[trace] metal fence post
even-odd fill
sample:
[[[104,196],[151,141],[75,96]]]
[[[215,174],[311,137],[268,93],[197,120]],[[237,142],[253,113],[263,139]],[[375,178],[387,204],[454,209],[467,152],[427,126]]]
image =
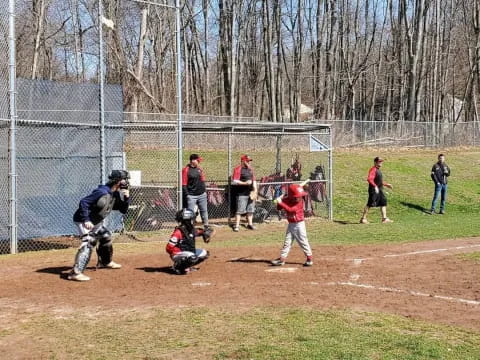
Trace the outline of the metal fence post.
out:
[[[333,130],[330,126],[329,133],[329,148],[328,153],[329,179],[328,194],[329,192],[328,199],[328,216],[329,220],[333,220],[333,137],[332,132]]]
[[[177,162],[178,166],[177,173],[177,187],[178,185],[177,194],[177,209],[179,210],[183,208],[182,189],[182,175],[181,177],[182,169],[183,150],[182,117],[182,95],[181,72],[181,38],[180,29],[181,31],[180,23],[181,19],[180,14],[180,0],[175,0],[176,31],[176,50],[177,54],[176,59],[176,70],[177,74],[176,78],[177,84],[177,111],[178,115],[177,120]]]
[[[16,151],[16,122],[17,118],[16,99],[16,81],[15,34],[15,0],[9,0],[9,106],[10,118],[9,141],[9,213],[9,224],[10,252],[13,254],[17,253],[17,244],[18,238],[17,230],[18,226],[17,211],[17,188]]]
[[[105,156],[105,123],[104,100],[104,63],[103,40],[103,0],[98,0],[98,11],[99,45],[99,99],[100,121],[100,174],[101,184],[105,184],[106,180],[105,171],[105,165],[106,161]]]

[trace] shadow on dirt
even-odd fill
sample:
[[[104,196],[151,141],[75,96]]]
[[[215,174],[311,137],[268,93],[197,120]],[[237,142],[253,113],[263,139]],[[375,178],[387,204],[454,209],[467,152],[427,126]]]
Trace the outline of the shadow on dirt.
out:
[[[60,266],[58,267],[51,267],[39,269],[34,272],[43,273],[57,275],[61,278],[66,280],[72,268],[70,265],[70,267],[64,266]]]
[[[270,264],[271,262],[271,260],[263,259],[253,259],[247,258],[243,257],[245,258],[240,258],[229,260],[226,262],[231,262],[236,263],[234,262],[247,263],[265,263]]]
[[[171,266],[168,266],[164,267],[145,267],[135,268],[138,270],[143,270],[143,271],[152,273],[153,272],[158,272],[170,274],[175,274]]]

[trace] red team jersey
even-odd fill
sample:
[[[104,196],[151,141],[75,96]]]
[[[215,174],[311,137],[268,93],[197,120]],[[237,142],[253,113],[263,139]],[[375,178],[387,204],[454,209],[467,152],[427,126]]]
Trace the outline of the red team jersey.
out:
[[[303,199],[297,202],[293,198],[287,197],[283,198],[281,202],[277,204],[277,209],[282,209],[286,211],[287,219],[289,223],[296,223],[300,222],[304,220],[304,203]]]

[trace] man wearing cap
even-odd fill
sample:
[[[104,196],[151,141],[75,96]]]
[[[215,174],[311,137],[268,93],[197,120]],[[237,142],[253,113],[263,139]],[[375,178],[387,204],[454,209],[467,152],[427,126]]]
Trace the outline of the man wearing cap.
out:
[[[438,162],[433,165],[431,173],[431,177],[435,185],[435,189],[430,212],[432,215],[435,214],[435,209],[437,201],[439,196],[441,197],[439,214],[444,214],[447,190],[448,177],[450,176],[450,169],[445,162],[445,158],[444,154],[438,154]]]
[[[255,209],[255,202],[250,197],[251,190],[255,188],[255,178],[253,169],[250,164],[252,158],[247,155],[241,155],[241,164],[234,169],[232,179],[232,185],[234,185],[236,189],[236,205],[235,224],[232,231],[238,232],[239,228],[241,215],[246,214],[247,222],[247,229],[254,230],[253,221],[253,216]]]
[[[368,191],[369,197],[362,216],[360,222],[360,223],[364,224],[368,224],[367,216],[368,212],[371,207],[380,207],[382,216],[382,223],[389,223],[393,221],[388,218],[386,212],[387,200],[383,191],[383,186],[387,187],[392,189],[392,185],[383,181],[383,177],[380,168],[382,167],[384,160],[379,157],[375,157],[374,161],[374,165],[369,171],[368,178],[367,180],[369,184]]]
[[[205,180],[205,175],[203,170],[198,164],[204,159],[197,154],[190,154],[190,162],[182,169],[182,175],[183,208],[188,208],[193,210],[198,206],[202,222],[205,228],[208,228],[209,223],[207,205],[207,198]]]
[[[121,265],[112,260],[113,255],[112,236],[111,232],[104,226],[105,219],[113,210],[117,210],[124,214],[127,212],[130,202],[129,189],[129,173],[125,170],[112,170],[105,185],[99,185],[90,195],[86,196],[80,200],[78,208],[74,214],[73,219],[77,227],[81,239],[81,243],[75,257],[73,269],[68,276],[68,280],[79,281],[87,281],[91,278],[84,274],[91,257],[92,253],[95,248],[98,256],[98,261],[97,268],[120,269]]]

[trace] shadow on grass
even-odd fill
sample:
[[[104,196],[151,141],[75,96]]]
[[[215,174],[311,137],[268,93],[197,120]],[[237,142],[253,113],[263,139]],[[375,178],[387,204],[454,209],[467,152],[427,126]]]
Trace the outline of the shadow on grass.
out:
[[[341,220],[333,220],[333,222],[338,224],[345,225],[350,225],[359,224],[358,220],[357,222],[356,222]]]
[[[430,211],[422,206],[420,206],[420,205],[407,202],[401,201],[400,204],[411,209],[412,209],[428,214],[430,214]]]
[[[135,268],[138,270],[142,270],[149,273],[158,272],[170,274],[175,274],[171,266],[168,266],[164,267],[145,267]]]

